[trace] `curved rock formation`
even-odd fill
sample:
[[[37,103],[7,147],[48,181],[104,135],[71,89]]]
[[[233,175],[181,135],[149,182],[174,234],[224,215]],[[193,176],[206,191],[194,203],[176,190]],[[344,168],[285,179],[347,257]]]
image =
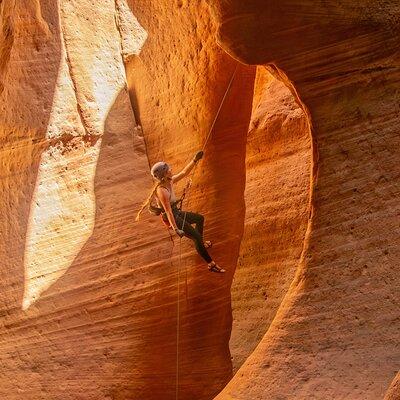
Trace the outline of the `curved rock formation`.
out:
[[[390,386],[385,396],[384,400],[395,400],[399,398],[400,392],[400,373],[398,373],[393,381]]]
[[[206,236],[214,242],[212,254],[220,264],[228,269],[228,274],[224,277],[208,273],[203,262],[193,252],[192,245],[183,242],[182,279],[181,296],[185,299],[181,305],[180,356],[179,399],[208,399],[214,397],[232,376],[232,364],[228,346],[231,324],[230,286],[237,260],[243,230],[246,138],[251,112],[255,69],[239,66],[218,47],[210,33],[215,31],[215,27],[208,17],[208,7],[200,2],[191,3],[183,2],[179,8],[171,7],[170,1],[132,1],[132,10],[149,34],[146,45],[138,58],[134,58],[126,64],[129,88],[136,115],[142,124],[150,163],[163,159],[171,163],[174,169],[178,169],[188,162],[196,151],[202,147],[233,73],[237,70],[232,86],[224,103],[213,133],[205,148],[205,158],[194,176],[194,183],[184,207],[202,213],[206,216]],[[165,381],[153,382],[149,389],[148,398],[168,396],[165,392],[165,384],[175,384],[175,355],[173,351],[176,341],[172,337],[168,343],[170,355],[163,363],[174,367],[165,372]],[[175,268],[179,266],[178,247],[173,259],[164,261]],[[170,333],[174,334],[176,323],[169,321],[166,326]],[[149,381],[154,377],[155,368],[149,368],[146,373]],[[164,232],[166,251],[171,251],[168,234]],[[160,343],[152,342],[152,347],[156,353]],[[154,11],[163,16],[155,19]],[[170,289],[175,295],[177,289]]]
[[[174,17],[177,25],[185,14],[189,19],[185,30],[161,35],[158,24],[148,12],[148,2],[136,3],[135,13],[141,21],[135,18],[128,3],[108,1],[96,6],[85,0],[66,0],[59,3],[43,1],[31,9],[15,7],[23,2],[2,2],[3,23],[2,54],[9,54],[2,65],[2,114],[1,127],[3,176],[1,182],[2,248],[2,321],[0,354],[2,375],[0,387],[1,397],[11,399],[87,398],[104,399],[142,398],[146,399],[175,398],[176,383],[177,294],[180,290],[179,395],[181,399],[211,399],[233,375],[228,345],[231,324],[230,285],[239,250],[244,214],[245,145],[253,94],[254,68],[239,67],[214,132],[207,145],[207,155],[196,178],[190,197],[190,208],[207,213],[207,235],[215,242],[213,253],[230,272],[224,277],[209,273],[189,243],[183,242],[181,261],[177,242],[174,247],[158,219],[146,217],[139,223],[134,223],[135,213],[151,186],[148,163],[162,156],[179,169],[202,144],[236,65],[214,42],[210,33],[214,24],[200,15],[208,8],[181,4],[181,15],[169,18],[170,3],[165,3],[159,20],[169,24]],[[130,105],[126,81],[127,74],[136,113],[144,127],[147,150]],[[150,36],[140,62],[137,58],[148,31]],[[136,63],[141,67],[150,65],[149,72],[135,71]],[[177,269],[181,262],[181,279],[178,288]],[[199,29],[192,43],[194,25]],[[154,1],[153,12],[162,4]]]
[[[302,253],[309,214],[310,178],[312,157],[310,129],[307,116],[290,91],[284,84],[272,76],[265,68],[259,67],[258,69],[250,128],[247,136],[246,163],[246,184],[245,193],[246,211],[241,249],[232,289],[233,326],[230,347],[233,359],[234,369],[239,368],[258,344],[266,332],[292,281]]]
[[[398,233],[398,144],[398,6],[393,2],[336,2],[236,0],[209,1],[215,15],[211,18],[208,5],[200,0],[106,0],[96,4],[88,0],[3,0],[0,4],[0,140],[1,144],[0,213],[1,257],[0,396],[8,400],[31,399],[174,399],[187,400],[232,399],[382,399],[398,369],[398,246],[394,239]],[[149,164],[163,158],[178,170],[202,147],[233,72],[237,71],[184,207],[206,214],[206,236],[215,242],[211,253],[229,272],[224,276],[209,273],[187,240],[173,244],[158,219],[146,215],[134,224],[135,213],[151,188]],[[236,369],[248,358],[221,394],[233,374],[229,342],[232,327],[231,288],[234,310],[231,349]],[[256,68],[239,64],[225,52],[247,64],[261,64],[254,89]],[[396,396],[398,384],[394,383],[387,396]],[[232,287],[232,282],[238,258],[240,264]],[[215,34],[224,50],[216,45]]]
[[[399,39],[398,6],[395,2],[387,2],[381,6],[371,0],[357,3],[342,1],[334,3],[303,1],[264,2],[260,1],[241,2],[240,1],[212,2],[219,25],[219,41],[229,53],[245,62],[271,65],[271,70],[288,83],[292,84],[309,111],[312,119],[313,137],[318,147],[319,158],[313,178],[312,217],[309,226],[305,251],[295,279],[269,330],[255,351],[217,399],[275,399],[279,398],[314,399],[336,398],[369,399],[383,398],[387,387],[398,369],[400,357],[397,344],[399,339],[398,312],[399,307],[397,263],[400,249],[393,239],[400,232],[396,222],[399,175],[397,159],[399,114],[398,110],[399,94],[398,90],[399,64],[397,45]]]

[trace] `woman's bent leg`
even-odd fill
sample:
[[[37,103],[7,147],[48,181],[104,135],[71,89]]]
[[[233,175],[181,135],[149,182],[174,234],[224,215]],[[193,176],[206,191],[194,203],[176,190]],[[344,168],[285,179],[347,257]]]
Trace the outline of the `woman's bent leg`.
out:
[[[187,211],[181,211],[181,215],[187,214],[186,215],[185,221],[186,221],[190,224],[195,224],[197,230],[201,236],[202,238],[203,236],[204,222],[204,216],[200,214]]]
[[[175,215],[175,220],[177,225],[179,229],[182,229],[187,237],[194,241],[195,247],[199,255],[209,264],[212,260],[212,259],[204,245],[203,240],[201,234],[186,221],[186,219],[184,223],[184,211],[178,215]],[[183,228],[182,226],[183,223]]]

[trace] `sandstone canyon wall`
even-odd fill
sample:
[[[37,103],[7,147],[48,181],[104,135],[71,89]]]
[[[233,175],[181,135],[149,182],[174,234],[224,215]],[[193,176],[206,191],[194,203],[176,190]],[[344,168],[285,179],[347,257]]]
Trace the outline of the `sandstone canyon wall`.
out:
[[[239,368],[258,344],[266,332],[276,313],[292,281],[302,253],[309,213],[310,179],[312,158],[311,133],[307,115],[285,84],[275,78],[263,67],[258,67],[251,121],[247,135],[246,154],[246,179],[245,196],[246,210],[240,255],[231,291],[232,295],[233,323],[230,345],[234,368]]]
[[[219,24],[218,41],[232,55],[245,62],[265,65],[280,78],[295,88],[298,95],[309,111],[313,127],[312,134],[319,158],[314,157],[312,189],[312,213],[301,263],[294,280],[272,324],[260,344],[217,399],[375,399],[383,398],[399,368],[400,358],[398,342],[400,337],[398,318],[399,302],[398,247],[399,179],[398,158],[399,90],[399,8],[396,2],[326,2],[297,1],[269,2],[257,1],[241,2],[233,0],[224,2],[211,2]]]
[[[399,376],[400,378],[400,373],[398,373],[390,386],[385,396],[384,400],[395,400],[399,398],[400,388],[400,381]]]
[[[2,23],[1,52],[1,113],[2,168],[1,191],[2,256],[1,397],[9,399],[79,399],[176,398],[177,272],[181,264],[180,297],[179,399],[211,399],[233,375],[228,345],[231,323],[230,288],[243,231],[246,134],[250,118],[255,68],[238,67],[232,86],[206,150],[207,156],[199,171],[190,198],[190,208],[207,214],[207,235],[215,242],[213,253],[228,270],[226,277],[210,274],[189,243],[183,242],[181,263],[177,241],[173,247],[168,234],[157,219],[146,216],[138,223],[134,223],[135,213],[151,187],[148,164],[162,156],[178,170],[202,144],[237,64],[216,45],[211,32],[215,30],[205,3],[183,4],[170,9],[168,2],[142,2],[106,1],[100,5],[86,0],[25,2],[8,0],[1,3]],[[137,120],[143,124],[145,137],[137,126]]]
[[[398,6],[393,2],[365,2],[255,1],[119,0],[96,3],[89,0],[3,0],[0,4],[0,142],[0,253],[1,257],[0,394],[3,399],[129,399],[176,399],[177,323],[177,295],[180,299],[178,363],[179,371],[178,399],[359,399],[397,398],[398,388],[395,377],[400,361],[399,349],[397,246],[399,205],[398,134],[399,111]],[[211,252],[228,273],[224,276],[209,273],[188,240],[173,243],[157,218],[146,215],[134,224],[135,213],[150,189],[149,164],[164,158],[177,171],[201,148],[234,71],[234,80],[196,174],[186,207],[206,215],[206,237],[215,242]]]

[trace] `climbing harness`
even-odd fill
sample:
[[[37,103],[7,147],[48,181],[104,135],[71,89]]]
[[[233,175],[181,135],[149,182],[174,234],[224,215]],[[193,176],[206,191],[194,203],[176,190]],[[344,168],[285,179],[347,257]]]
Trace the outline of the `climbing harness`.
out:
[[[156,216],[159,216],[166,212],[165,211],[163,207],[158,207],[152,204],[149,204],[148,208],[150,213],[151,213]],[[170,204],[173,209],[174,207],[180,210],[181,210],[183,199],[184,201],[184,196],[180,196],[182,197],[178,200]]]
[[[169,222],[165,217],[166,216],[164,208],[161,206],[156,206],[150,202],[148,206],[148,208],[149,212],[156,216],[160,216],[162,222],[168,229],[172,228]],[[172,203],[171,202],[171,207],[180,211],[181,211],[182,207],[182,204],[185,198],[186,194],[186,186],[181,197],[176,201]],[[164,186],[158,185],[157,184],[157,189],[158,187],[162,187]]]
[[[190,185],[186,185],[180,198],[176,201],[171,204],[171,206],[176,208],[179,210],[183,209],[182,208],[182,204],[186,196],[187,191]],[[165,211],[163,207],[156,206],[150,202],[148,206],[148,209],[150,213],[154,215],[159,216],[164,213],[165,213]],[[158,185],[157,185],[156,189],[162,185],[160,184]]]

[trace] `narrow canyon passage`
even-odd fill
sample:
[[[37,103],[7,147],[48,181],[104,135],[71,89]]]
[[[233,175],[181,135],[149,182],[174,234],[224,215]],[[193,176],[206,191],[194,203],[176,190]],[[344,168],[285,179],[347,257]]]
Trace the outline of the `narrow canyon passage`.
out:
[[[92,0],[3,0],[0,4],[0,254],[1,258],[0,331],[0,397],[9,400],[174,400],[179,400],[322,399],[373,400],[398,397],[399,346],[398,245],[393,238],[398,236],[399,193],[398,150],[399,103],[398,8],[393,0],[379,6],[373,1],[325,3],[308,0],[278,2],[227,0],[105,0],[95,5]],[[234,80],[198,168],[184,208],[205,214],[205,238],[214,241],[211,253],[227,274],[211,274],[188,240],[172,242],[163,224],[147,212],[136,224],[135,215],[152,186],[149,165],[165,159],[178,172],[202,146],[234,71]],[[179,339],[177,343],[177,294],[179,298]]]
[[[310,211],[310,184],[312,164],[312,139],[308,115],[287,86],[275,77],[265,67],[258,67],[253,102],[253,108],[246,146],[246,184],[244,193],[246,206],[243,235],[238,263],[232,287],[233,326],[230,344],[234,370],[238,369],[262,339],[273,319],[294,277],[303,249]]]
[[[395,1],[386,2],[384,6],[368,0],[355,3],[350,1],[326,2],[284,0],[280,2],[248,1],[229,0],[224,2],[210,0],[218,26],[218,41],[228,53],[246,63],[263,64],[273,71],[275,66],[284,71],[293,84],[312,117],[313,139],[318,146],[318,156],[312,170],[310,223],[307,229],[304,251],[293,281],[271,325],[259,344],[224,390],[217,396],[217,400],[275,399],[279,398],[376,400],[399,395],[396,377],[400,366],[398,309],[400,305],[398,263],[400,246],[392,240],[398,235],[399,189],[398,152],[399,94],[398,87],[400,67],[398,49],[400,35],[398,5]]]
[[[204,17],[208,7],[182,4],[181,11],[185,16],[172,14],[168,3],[153,2],[153,9],[161,8],[161,17],[155,22],[147,3],[104,2],[89,22],[84,16],[91,8],[90,1],[62,1],[57,7],[51,2],[37,2],[25,16],[2,74],[2,104],[11,106],[8,113],[2,115],[2,162],[7,175],[2,178],[2,208],[5,237],[2,246],[4,264],[1,341],[1,396],[9,399],[42,398],[150,399],[173,398],[176,390],[176,304],[179,251],[157,220],[147,215],[137,224],[133,223],[135,214],[151,185],[148,164],[162,158],[179,170],[201,145],[215,115],[234,70],[236,75],[206,148],[206,155],[197,174],[187,207],[206,214],[206,236],[214,241],[212,254],[229,272],[224,276],[210,274],[187,241],[183,243],[179,356],[179,399],[212,399],[232,377],[232,366],[229,344],[232,322],[230,289],[237,262],[244,226],[247,133],[251,117],[256,68],[239,65],[218,47],[210,33],[214,28],[213,21]],[[14,113],[24,87],[28,87],[32,103]],[[39,51],[26,72],[19,60],[39,47]],[[160,28],[160,23],[170,26],[175,18],[177,30]],[[38,80],[23,80],[38,71]],[[30,41],[27,26],[37,32]],[[143,133],[135,127],[139,121],[143,128]],[[36,105],[41,111],[33,115]],[[192,35],[194,25],[199,31]]]

